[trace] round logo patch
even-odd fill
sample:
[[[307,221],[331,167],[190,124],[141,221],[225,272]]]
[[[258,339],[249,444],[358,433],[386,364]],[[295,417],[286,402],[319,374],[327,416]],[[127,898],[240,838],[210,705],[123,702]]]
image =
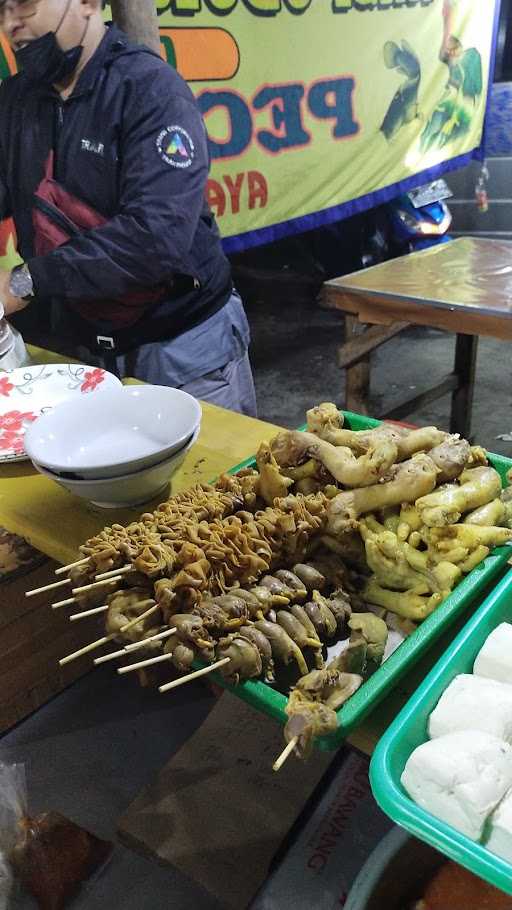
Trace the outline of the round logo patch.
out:
[[[182,169],[190,167],[194,159],[195,149],[194,144],[188,132],[182,127],[178,125],[172,125],[162,130],[157,139],[157,150],[163,160],[170,166]]]

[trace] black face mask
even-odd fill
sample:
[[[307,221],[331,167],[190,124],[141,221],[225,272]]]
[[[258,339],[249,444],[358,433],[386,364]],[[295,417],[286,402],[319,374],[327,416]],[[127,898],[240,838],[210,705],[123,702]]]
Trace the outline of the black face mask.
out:
[[[87,20],[80,44],[66,51],[60,47],[56,37],[69,11],[72,0],[68,0],[66,8],[55,32],[49,32],[45,35],[29,43],[15,54],[18,68],[23,71],[32,82],[49,85],[64,83],[75,71],[79,63],[83,50],[83,42],[89,26],[89,18]]]
[[[73,74],[79,63],[83,50],[82,44],[65,51],[61,49],[57,41],[55,33],[50,32],[45,35],[31,42],[16,52],[16,61],[19,69],[23,71],[31,81],[50,85],[63,83]]]

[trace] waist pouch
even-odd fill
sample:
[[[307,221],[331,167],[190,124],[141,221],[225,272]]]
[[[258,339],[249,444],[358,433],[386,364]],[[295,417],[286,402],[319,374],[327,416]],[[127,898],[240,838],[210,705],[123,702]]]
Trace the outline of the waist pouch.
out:
[[[165,300],[180,298],[197,290],[198,286],[192,277],[178,275],[168,284],[150,288],[136,287],[120,299],[106,298],[102,300],[89,301],[66,299],[66,312],[59,324],[65,335],[70,335],[94,352],[105,349],[123,353],[142,343],[147,331],[141,333],[134,327],[143,316]],[[69,192],[54,179],[54,152],[49,157],[45,175],[34,195],[32,218],[34,231],[34,247],[36,256],[44,256],[86,231],[103,225],[109,220],[85,202]],[[161,325],[150,330],[148,340],[157,340],[153,336],[166,338],[180,333],[211,314],[201,312],[200,317],[196,314],[189,322],[181,315],[174,328],[170,323],[169,317],[158,320]],[[224,305],[227,299],[225,295],[219,306],[213,308],[212,312]]]

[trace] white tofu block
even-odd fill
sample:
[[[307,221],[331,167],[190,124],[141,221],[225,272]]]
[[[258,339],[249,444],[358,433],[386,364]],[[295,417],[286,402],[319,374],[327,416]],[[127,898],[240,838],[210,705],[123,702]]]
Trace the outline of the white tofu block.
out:
[[[512,685],[486,678],[462,673],[452,681],[443,694],[429,719],[428,732],[431,739],[461,730],[472,729],[490,733],[512,745]]]
[[[409,795],[419,806],[474,840],[480,839],[486,821],[512,784],[512,749],[510,745],[490,734],[475,730],[452,733],[427,742],[416,748],[408,760],[401,778],[402,784]]]
[[[495,810],[489,821],[489,828],[485,845],[493,853],[512,863],[512,792],[509,792]]]
[[[474,674],[512,684],[512,623],[500,623],[487,638],[475,660],[473,670]]]

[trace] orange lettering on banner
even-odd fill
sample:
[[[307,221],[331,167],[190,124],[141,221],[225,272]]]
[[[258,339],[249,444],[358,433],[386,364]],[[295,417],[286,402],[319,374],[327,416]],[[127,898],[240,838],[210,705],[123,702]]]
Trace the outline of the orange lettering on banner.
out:
[[[210,27],[172,27],[160,29],[162,45],[162,55],[180,74],[187,82],[229,80],[236,75],[240,62],[239,48],[234,37],[225,29]]]
[[[268,186],[264,176],[259,171],[251,171],[248,173],[249,195],[249,209],[253,209],[257,207],[257,203],[259,202],[258,208],[263,208],[267,205],[268,199]]]
[[[268,184],[263,174],[257,171],[251,171],[247,173],[243,172],[239,173],[233,178],[228,175],[224,175],[221,182],[212,178],[208,180],[206,195],[208,203],[218,218],[224,216],[229,201],[231,214],[239,214],[242,208],[251,210],[257,208],[264,208],[268,202]],[[246,185],[248,194],[242,193]]]
[[[240,209],[240,196],[245,174],[241,173],[237,175],[235,182],[234,183],[229,175],[225,175],[223,179],[228,189],[231,200],[232,213],[235,214],[239,213]]]

